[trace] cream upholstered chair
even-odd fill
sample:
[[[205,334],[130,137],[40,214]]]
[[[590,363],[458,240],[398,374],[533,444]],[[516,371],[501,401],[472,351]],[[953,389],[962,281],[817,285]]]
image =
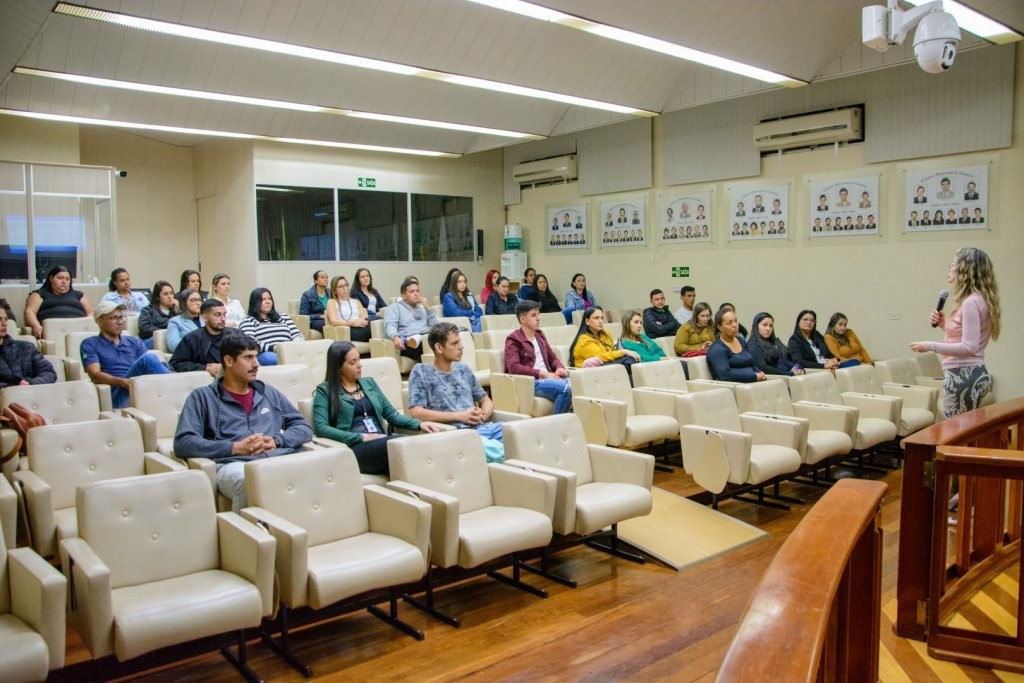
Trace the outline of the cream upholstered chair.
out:
[[[388,485],[390,489],[413,495],[431,505],[431,563],[440,567],[476,568],[512,554],[513,578],[492,570],[490,576],[537,595],[546,596],[546,592],[520,581],[520,571],[523,565],[518,553],[546,546],[552,538],[552,518],[555,500],[556,481],[553,477],[500,464],[486,462],[482,439],[472,430],[454,430],[420,436],[393,440],[389,443],[389,468],[393,479]],[[457,627],[458,621],[434,609],[431,574],[428,570],[426,602],[408,597],[409,603]]]
[[[514,314],[484,315],[481,319],[481,327],[484,332],[491,331],[503,331],[507,333],[519,327],[517,316]]]
[[[788,510],[787,505],[766,500],[766,496],[792,502],[802,502],[780,496],[778,490],[780,478],[795,474],[801,468],[800,443],[800,429],[792,422],[749,414],[739,414],[733,393],[724,387],[712,390],[677,395],[684,466],[697,483],[712,494],[712,505],[717,509],[718,501],[727,496],[750,502]],[[764,487],[769,483],[774,484],[774,494],[767,494]],[[754,490],[756,499],[739,495]]]
[[[424,634],[398,617],[396,586],[417,582],[427,573],[431,510],[428,504],[378,486],[363,486],[354,454],[346,446],[283,458],[270,458],[245,464],[246,493],[251,507],[243,509],[242,516],[263,526],[277,539],[276,569],[282,607],[279,613],[280,640],[265,639],[281,655],[307,677],[313,674],[288,648],[287,610],[306,606],[319,611],[346,598],[381,588],[390,588],[389,612],[370,604],[369,612],[421,641]]]
[[[874,362],[875,380],[884,388],[905,387],[912,387],[916,389],[926,389],[932,399],[929,408],[937,419],[942,417],[939,405],[943,390],[941,376],[937,380],[919,375],[920,370],[914,359],[907,358],[881,360]],[[913,391],[911,396],[896,394],[904,397],[904,405],[917,406],[922,399],[917,395],[921,392]]]
[[[367,341],[353,341],[351,338],[351,328],[347,326],[335,326],[325,322],[323,338],[333,341],[349,341],[358,350],[361,355],[366,355],[370,353],[370,343]]]
[[[174,645],[210,636],[238,632],[239,657],[235,658],[226,648],[221,653],[251,681],[256,678],[245,662],[245,629],[255,628],[274,611],[274,558],[276,542],[270,534],[233,513],[217,513],[208,479],[201,472],[186,471],[97,482],[79,487],[77,498],[79,537],[62,541],[62,552],[69,557],[74,613],[78,632],[94,659],[113,654],[121,662]]]
[[[395,359],[388,357],[362,359],[362,376],[374,379],[384,394],[394,407],[407,415],[408,389],[407,382],[402,380],[398,363]]]
[[[673,359],[679,358],[678,357],[675,352],[674,345],[674,336],[665,336],[652,339],[662,350],[668,358]]]
[[[0,394],[0,407],[5,407],[16,402],[43,416],[49,424],[61,424],[117,417],[118,413],[113,412],[109,385],[94,385],[90,380],[80,380],[61,383],[5,387]]]
[[[283,365],[298,364],[306,365],[309,369],[314,385],[324,381],[326,370],[326,361],[327,351],[334,342],[329,339],[321,339],[317,340],[280,342],[275,348],[279,364]]]
[[[324,335],[317,331],[311,328],[311,316],[299,313],[301,299],[293,299],[288,301],[288,307],[289,315],[292,319],[303,336],[307,340],[316,340],[323,339]]]
[[[932,387],[942,391],[944,383],[944,372],[940,355],[934,352],[915,353],[911,360],[917,367],[913,383],[920,386]],[[982,406],[988,405],[995,402],[995,394],[994,389],[995,377],[992,377],[993,388],[981,401]],[[943,415],[941,405],[936,412],[938,419],[942,419]],[[885,381],[885,376],[880,372],[880,378]],[[899,381],[907,383],[902,377]],[[876,362],[877,369],[880,362]]]
[[[560,414],[536,419],[505,423],[503,430],[507,464],[551,475],[557,480],[553,525],[554,532],[562,535],[577,534],[584,537],[595,535],[610,526],[610,531],[598,534],[610,538],[608,545],[597,543],[595,538],[587,539],[590,545],[625,558],[643,562],[643,557],[621,550],[618,546],[617,522],[649,514],[653,505],[651,491],[654,467],[653,456],[585,442],[582,423],[576,415]]]
[[[906,436],[934,423],[936,418],[934,411],[938,395],[937,390],[925,387],[888,383],[882,384],[877,380],[874,368],[869,365],[859,365],[836,370],[836,381],[841,392],[880,396],[898,402],[898,436]]]
[[[856,435],[854,439],[854,449],[861,454],[868,453],[876,446],[892,440],[896,437],[900,416],[898,402],[889,397],[881,397],[857,393],[841,393],[835,379],[830,372],[807,373],[807,374],[791,378],[789,385],[794,405],[805,403],[853,407],[858,410]]]
[[[296,406],[308,423],[312,426],[312,398],[314,390],[318,382],[314,381],[308,366],[301,364],[289,364],[291,365],[261,366],[258,371],[257,378],[272,386],[282,393],[292,404]]]
[[[167,345],[167,329],[158,329],[153,332],[152,338],[154,350],[160,351],[162,353],[167,354],[171,353]]]
[[[43,355],[49,361],[57,376],[57,382],[74,381],[83,379],[84,374],[80,358],[76,359],[69,358],[65,356],[51,355]]]
[[[0,651],[0,680],[10,683],[46,680],[50,671],[61,668],[64,664],[66,631],[65,613],[67,582],[62,574],[30,549],[9,547],[5,539],[10,535],[6,527],[0,535],[0,642],[4,643]]]
[[[625,367],[617,363],[604,366],[580,369],[570,374],[574,412],[583,422],[587,443],[591,443],[633,449],[649,444],[673,440],[678,437],[679,423],[676,418],[675,395],[666,392],[640,388],[631,388]]]
[[[98,327],[94,319],[90,316],[71,318],[52,318],[42,321],[42,337],[40,341],[40,349],[43,354],[62,354],[65,350],[65,336],[72,332],[88,332],[93,335],[98,334]]]
[[[144,452],[140,429],[133,420],[113,419],[74,424],[48,425],[29,430],[27,437],[27,469],[16,471],[14,478],[22,492],[32,547],[42,556],[49,557],[56,553],[59,540],[77,536],[75,501],[76,487],[90,482],[186,469],[181,465],[160,454]]]
[[[681,393],[689,393],[690,389],[681,361],[675,357],[656,361],[634,364],[632,367],[634,387]]]
[[[371,358],[392,358],[398,363],[401,375],[406,375],[410,372],[415,363],[412,359],[400,355],[399,351],[395,348],[392,340],[386,337],[385,325],[384,320],[376,320],[371,322],[371,328],[370,351]]]
[[[7,547],[15,548],[17,542],[18,506],[17,494],[5,476],[0,476],[0,527],[3,531],[3,539]]]
[[[498,329],[486,329],[481,333],[474,336],[474,342],[478,341],[477,345],[480,349],[489,350],[504,350],[505,341],[512,330]]]
[[[554,403],[546,398],[536,396],[534,392],[535,377],[527,375],[516,375],[503,372],[492,372],[490,379],[490,390],[495,409],[505,412],[518,414],[530,417],[542,417],[552,414]]]
[[[778,379],[771,379],[766,381],[739,385],[734,389],[739,411],[745,414],[768,415],[794,422],[800,426],[800,445],[798,449],[805,469],[813,478],[806,483],[818,484],[818,470],[828,466],[830,460],[850,453],[856,434],[857,409],[847,407],[801,403],[793,404],[786,384]]]
[[[130,379],[130,407],[122,411],[138,422],[142,431],[145,450],[173,457],[173,441],[180,413],[186,399],[192,391],[213,381],[213,377],[205,371],[194,371],[190,372],[138,376]]]

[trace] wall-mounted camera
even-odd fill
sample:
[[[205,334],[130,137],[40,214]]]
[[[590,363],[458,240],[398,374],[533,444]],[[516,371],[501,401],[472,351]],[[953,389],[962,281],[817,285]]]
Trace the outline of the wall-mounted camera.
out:
[[[913,42],[915,55],[920,67],[928,73],[940,73],[952,67],[960,42],[960,31],[955,19],[952,15],[944,11],[941,0],[936,0],[905,11],[899,8],[896,0],[889,0],[888,6],[866,6],[862,12],[862,38],[864,45],[883,52],[895,45],[902,44],[910,30],[917,26]]]
[[[119,170],[115,169],[115,172],[118,177],[123,178],[127,177],[128,173],[127,171],[123,170]]]

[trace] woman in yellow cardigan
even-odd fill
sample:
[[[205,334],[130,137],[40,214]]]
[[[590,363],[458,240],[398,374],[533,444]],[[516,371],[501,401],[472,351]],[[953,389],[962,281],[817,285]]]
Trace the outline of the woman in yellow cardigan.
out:
[[[706,302],[700,302],[694,305],[693,312],[691,319],[679,328],[674,339],[674,349],[677,356],[694,355],[704,355],[715,339],[715,332],[710,307]]]
[[[829,351],[842,363],[853,360],[865,364],[872,364],[873,360],[853,330],[848,328],[848,319],[842,312],[836,312],[831,317],[824,338]]]
[[[603,311],[599,306],[586,309],[578,332],[570,347],[570,358],[572,366],[580,368],[619,362],[638,362],[640,358],[637,352],[618,348],[611,336],[604,328],[605,320]]]

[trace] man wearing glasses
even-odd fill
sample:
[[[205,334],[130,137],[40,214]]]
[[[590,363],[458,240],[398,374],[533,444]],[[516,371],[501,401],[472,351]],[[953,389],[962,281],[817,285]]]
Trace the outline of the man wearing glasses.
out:
[[[124,305],[104,300],[94,308],[93,314],[101,333],[83,340],[81,347],[81,358],[86,372],[94,383],[111,385],[112,406],[116,409],[127,407],[129,402],[129,378],[147,374],[166,374],[172,372],[154,355],[149,353],[143,342],[136,337],[123,334],[124,318],[123,311]]]

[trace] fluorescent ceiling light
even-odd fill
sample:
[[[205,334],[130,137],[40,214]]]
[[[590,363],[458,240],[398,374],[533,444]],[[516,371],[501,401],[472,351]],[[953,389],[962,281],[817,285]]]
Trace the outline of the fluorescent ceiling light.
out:
[[[478,4],[579,30],[637,47],[748,77],[776,85],[791,87],[804,86],[806,82],[743,63],[631,31],[595,22],[520,0],[469,0]]]
[[[435,157],[458,158],[462,154],[429,150],[413,149],[330,141],[280,137],[224,131],[122,121],[6,109],[0,109],[0,114],[49,121],[139,130],[146,130],[213,137],[267,141],[314,146]]]
[[[996,44],[1003,44],[1022,40],[1024,37],[1006,26],[954,0],[943,0],[943,10],[952,15],[961,28],[979,37]],[[909,4],[917,6],[929,0],[906,0]]]
[[[19,66],[14,69],[14,73],[65,81],[81,84],[166,95],[240,104],[312,113],[320,113],[389,122],[521,139],[543,140],[545,136],[528,133],[461,124],[406,117],[395,116],[337,108],[203,91],[65,73]]]
[[[656,116],[658,113],[590,99],[572,97],[564,94],[463,76],[331,51],[166,22],[59,2],[54,9],[55,13],[94,20],[119,26],[197,40],[282,54],[347,66],[376,70],[401,75],[412,76],[523,96],[638,116]]]

